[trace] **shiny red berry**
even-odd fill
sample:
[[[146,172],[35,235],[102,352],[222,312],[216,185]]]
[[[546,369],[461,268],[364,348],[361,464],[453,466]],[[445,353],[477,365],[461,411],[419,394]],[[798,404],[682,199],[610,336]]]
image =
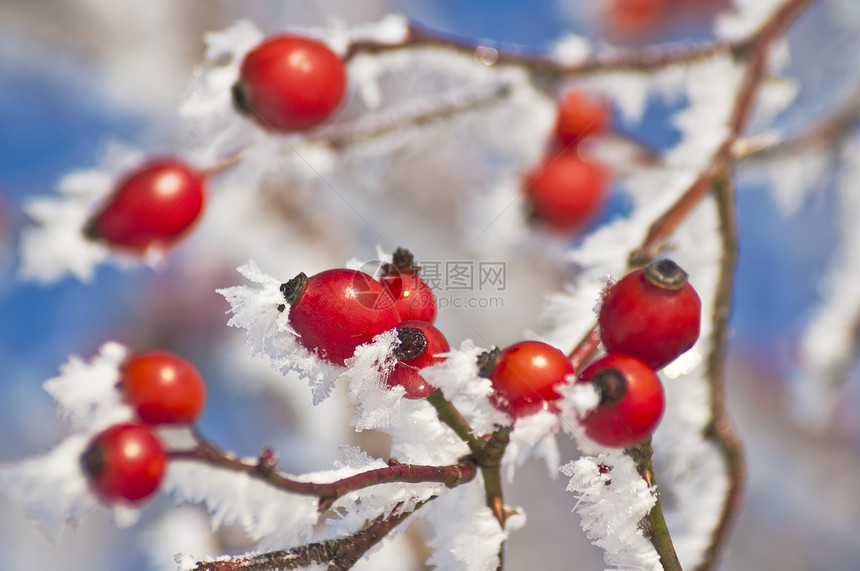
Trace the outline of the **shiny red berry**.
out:
[[[415,264],[414,256],[407,249],[399,248],[394,252],[392,264],[384,264],[379,281],[391,294],[396,301],[396,306],[400,315],[401,319],[424,321],[431,323],[435,322],[438,310],[436,297],[431,289],[421,277],[419,273],[420,269]]]
[[[450,346],[445,336],[436,327],[425,321],[410,320],[402,322],[397,325],[399,344],[394,348],[394,353],[398,360],[387,381],[390,386],[402,386],[406,391],[405,398],[418,399],[427,398],[436,388],[429,385],[420,373],[421,369],[445,360],[439,355],[450,351]]]
[[[496,407],[516,418],[527,416],[548,408],[548,404],[562,397],[554,389],[566,382],[568,377],[575,374],[574,368],[565,354],[557,348],[539,341],[523,341],[501,350],[495,349],[480,356],[478,365],[480,374],[491,379],[494,391],[492,401]]]
[[[166,248],[178,241],[198,218],[203,209],[205,201],[205,176],[179,160],[166,158],[148,161],[127,175],[119,182],[103,207],[88,223],[84,231],[89,238],[104,241],[111,245],[137,253],[142,253],[151,247]]]
[[[148,424],[185,424],[195,422],[202,412],[205,404],[206,392],[204,381],[197,369],[189,362],[173,354],[165,352],[148,352],[135,355],[125,364],[122,370],[121,387],[127,399],[136,410],[141,421]]]
[[[239,112],[251,115],[263,128],[286,132],[306,130],[320,123],[330,116],[339,105],[345,95],[347,80],[346,68],[342,59],[322,42],[307,37],[291,35],[279,35],[267,39],[248,53],[242,62],[239,79],[232,89],[234,105]]]
[[[617,354],[603,357],[585,369],[580,376],[577,382],[594,384],[600,395],[600,403],[580,420],[586,435],[595,442],[604,446],[622,448],[634,446],[649,437],[658,424],[663,412],[665,403],[662,385],[655,371],[639,359],[628,355]]]
[[[606,291],[602,299],[598,320],[601,340],[607,352],[633,355],[655,369],[661,368],[691,347],[699,336],[701,316],[701,301],[693,286],[689,284],[687,273],[671,260],[664,259],[653,262],[643,269],[637,269],[625,276]]]
[[[146,426],[134,424],[123,424],[111,427],[100,433],[95,437],[81,457],[81,465],[93,491],[99,498],[108,503],[136,502],[147,498],[157,490],[163,478],[166,465],[166,452],[158,439]]]
[[[533,214],[535,219],[555,229],[570,232],[584,231],[599,215],[607,202],[610,178],[607,170],[602,164],[581,158],[576,148],[574,148],[561,151],[548,157],[525,178],[525,191],[530,201]]]
[[[574,144],[588,136],[598,134],[604,131],[610,122],[610,110],[605,101],[593,97],[579,89],[569,89],[562,94],[558,106],[558,116],[556,126],[556,137],[559,143],[565,146]]]
[[[289,323],[299,335],[298,342],[327,361],[341,365],[352,355],[358,346],[372,341],[375,336],[396,326],[401,320],[395,305],[395,301],[386,289],[369,275],[359,271],[344,269],[333,269],[308,277],[303,272],[280,287],[289,308]]]

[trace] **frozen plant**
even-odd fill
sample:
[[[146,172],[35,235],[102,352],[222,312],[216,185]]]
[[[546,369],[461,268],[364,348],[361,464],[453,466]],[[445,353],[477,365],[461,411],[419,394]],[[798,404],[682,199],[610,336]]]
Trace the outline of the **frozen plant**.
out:
[[[828,275],[833,301],[822,304],[802,344],[797,386],[810,415],[826,415],[857,353],[860,298],[852,289],[859,257],[853,228],[858,202],[849,192],[858,174],[857,98],[795,135],[783,134],[771,123],[797,95],[784,71],[792,45],[786,35],[816,0],[770,0],[725,6],[713,23],[715,39],[681,46],[619,47],[567,36],[549,53],[537,54],[445,36],[395,14],[369,25],[286,30],[268,35],[247,18],[206,36],[206,59],[195,70],[179,108],[176,151],[140,153],[111,148],[100,169],[69,174],[58,186],[58,197],[34,199],[27,210],[36,222],[21,239],[21,277],[49,283],[71,274],[85,282],[107,260],[155,265],[176,254],[193,270],[209,271],[237,258],[242,281],[218,285],[246,347],[223,341],[218,350],[261,360],[280,375],[268,382],[287,395],[306,382],[313,406],[336,406],[347,433],[384,433],[391,447],[379,457],[346,440],[328,469],[291,470],[268,445],[250,458],[232,452],[205,435],[198,421],[206,402],[203,375],[178,355],[143,353],[110,341],[89,362],[74,356],[45,386],[68,425],[68,435],[53,451],[0,468],[0,487],[54,536],[102,505],[112,508],[117,525],[131,525],[158,493],[206,508],[213,529],[239,527],[251,544],[243,554],[230,554],[198,536],[175,559],[181,571],[348,569],[376,559],[413,520],[422,520],[432,532],[427,563],[441,570],[488,571],[504,568],[505,540],[537,515],[505,502],[504,490],[526,460],[540,457],[552,473],[568,476],[568,498],[588,539],[602,549],[609,569],[713,569],[720,563],[743,495],[745,460],[725,407],[724,363],[738,252],[736,170],[828,153],[839,162],[840,256]],[[505,270],[517,294],[539,290],[543,313],[505,306],[488,326],[454,343],[445,316],[458,312],[433,258],[462,264],[488,280]],[[675,107],[667,119],[680,135],[671,148],[653,148],[625,135],[618,122],[638,122],[655,98]],[[773,185],[780,204],[798,205],[808,188]],[[582,455],[563,459],[557,444],[572,437]],[[512,326],[530,333],[512,344],[494,330]],[[628,212],[606,212],[612,195],[627,197]],[[345,261],[375,248],[375,261]],[[613,14],[620,31],[636,23]],[[533,275],[540,267],[567,280]]]

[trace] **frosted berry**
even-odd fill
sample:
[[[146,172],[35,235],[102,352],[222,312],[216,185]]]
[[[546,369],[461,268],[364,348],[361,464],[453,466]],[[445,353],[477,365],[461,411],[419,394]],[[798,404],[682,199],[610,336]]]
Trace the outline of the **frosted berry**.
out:
[[[119,182],[103,207],[88,223],[83,233],[91,239],[104,241],[111,245],[138,253],[142,253],[151,247],[164,248],[171,246],[184,235],[201,214],[205,201],[205,176],[181,161],[169,158],[148,161],[127,175]]]
[[[588,136],[598,134],[604,131],[610,122],[610,110],[605,101],[597,99],[578,89],[569,89],[562,94],[558,106],[558,116],[556,126],[556,137],[559,143],[564,146],[573,145]]]
[[[663,414],[665,403],[662,385],[655,371],[636,357],[618,354],[603,357],[585,369],[580,376],[577,382],[594,384],[600,395],[600,401],[597,407],[586,413],[581,422],[587,436],[598,444],[609,447],[626,448],[638,444],[650,436]]]
[[[662,259],[629,273],[607,290],[601,303],[598,320],[601,340],[607,352],[633,355],[655,369],[661,368],[691,347],[699,336],[701,316],[701,301],[694,288],[689,284],[687,273],[671,260]]]
[[[90,483],[90,487],[99,498],[108,503],[136,502],[147,498],[157,490],[163,478],[166,464],[166,454],[159,440],[146,426],[135,424],[122,424],[110,427],[96,436],[81,457],[82,468]]]
[[[135,409],[141,421],[148,424],[185,424],[195,422],[202,412],[205,404],[206,392],[204,381],[197,369],[188,361],[168,352],[149,352],[134,355],[122,368],[121,388],[126,398]]]
[[[555,229],[571,232],[583,231],[602,211],[608,199],[610,177],[605,167],[600,163],[582,159],[575,148],[564,150],[548,157],[525,177],[525,189],[535,219]]]
[[[424,321],[431,323],[435,322],[438,310],[436,298],[431,289],[421,277],[419,273],[420,268],[415,265],[414,257],[407,249],[399,248],[394,252],[392,264],[384,264],[379,281],[391,294],[394,299],[401,319]]]
[[[495,349],[479,356],[479,374],[490,379],[494,390],[492,401],[496,407],[516,418],[527,416],[548,408],[548,404],[562,397],[554,389],[567,381],[567,377],[575,374],[574,368],[565,354],[557,348],[539,341],[523,341],[510,346],[502,350]]]
[[[320,123],[330,116],[339,105],[345,94],[347,81],[346,68],[343,60],[322,42],[307,37],[292,35],[278,35],[265,40],[246,55],[241,65],[239,80],[234,85],[232,90],[234,105],[240,113],[251,115],[263,128],[285,132],[306,130]]]
[[[425,321],[410,320],[402,322],[397,325],[399,344],[394,348],[394,353],[398,360],[387,381],[390,386],[402,386],[406,391],[405,397],[412,399],[427,398],[436,388],[429,385],[420,373],[421,369],[440,362],[445,359],[439,355],[450,351],[450,346],[444,334],[431,324]]]
[[[289,310],[289,323],[299,335],[298,340],[302,345],[332,363],[342,365],[352,355],[358,346],[370,342],[375,336],[396,326],[401,320],[393,298],[381,284],[363,272],[345,269],[331,269],[309,277],[302,273],[280,286]]]

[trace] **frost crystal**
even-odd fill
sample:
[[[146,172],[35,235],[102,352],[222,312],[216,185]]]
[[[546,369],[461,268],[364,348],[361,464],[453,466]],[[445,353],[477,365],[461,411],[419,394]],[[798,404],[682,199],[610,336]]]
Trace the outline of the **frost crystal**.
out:
[[[267,274],[253,260],[237,269],[241,274],[257,286],[236,286],[217,290],[230,304],[233,315],[228,322],[229,326],[247,329],[247,343],[251,355],[266,357],[273,369],[283,373],[294,371],[310,382],[315,404],[322,402],[330,395],[338,375],[343,372],[343,368],[325,362],[299,344],[296,339],[297,335],[289,324],[288,317],[289,309],[280,290],[281,281]],[[285,306],[284,311],[278,311],[279,306]]]
[[[120,368],[129,353],[126,348],[116,342],[109,342],[102,345],[99,354],[88,363],[75,356],[70,357],[69,361],[60,368],[61,375],[44,382],[44,389],[57,401],[59,417],[69,420],[72,429],[94,432],[111,425],[130,420],[133,416],[133,412],[122,400],[120,392],[116,388],[120,378]]]
[[[99,203],[105,199],[112,190],[121,173],[135,166],[142,158],[142,152],[113,143],[108,147],[99,169],[71,172],[57,184],[58,196],[33,199],[25,206],[25,210],[38,226],[23,229],[21,237],[21,277],[46,284],[55,282],[71,274],[83,281],[89,281],[93,276],[96,266],[111,257],[110,251],[103,243],[91,241],[83,235],[83,229]],[[139,263],[138,259],[114,257],[115,262],[125,265]],[[148,262],[155,264],[160,258],[156,252],[151,252]]]
[[[347,361],[347,368],[340,377],[348,382],[349,402],[357,407],[352,423],[357,431],[372,429],[384,429],[397,419],[399,412],[399,404],[406,391],[401,387],[388,387],[386,380],[397,362],[392,350],[397,340],[397,331],[393,329],[379,335],[370,343],[357,347],[353,357]]]
[[[561,472],[570,477],[567,489],[579,498],[574,509],[580,516],[582,527],[593,543],[605,551],[605,562],[613,569],[661,570],[659,555],[639,527],[639,523],[655,503],[654,490],[650,488],[638,473],[632,459],[621,451],[610,451],[595,457],[583,457],[562,467]]]
[[[96,498],[89,492],[87,480],[80,467],[80,458],[89,443],[89,436],[76,434],[68,437],[52,450],[45,454],[0,468],[0,486],[10,499],[27,513],[52,540],[59,541],[66,524],[79,525],[96,505]]]

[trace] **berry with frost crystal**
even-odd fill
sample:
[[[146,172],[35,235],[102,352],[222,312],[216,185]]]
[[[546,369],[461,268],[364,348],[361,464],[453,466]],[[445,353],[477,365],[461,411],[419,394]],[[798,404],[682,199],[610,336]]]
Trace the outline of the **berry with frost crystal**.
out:
[[[167,352],[148,352],[134,355],[122,368],[122,376],[121,387],[127,399],[136,410],[141,421],[148,424],[182,424],[193,423],[201,414],[205,405],[206,391],[203,379],[196,367],[186,360]]]
[[[148,161],[127,175],[119,182],[101,210],[91,218],[84,230],[85,235],[94,240],[102,240],[113,246],[140,254],[152,246],[163,249],[172,245],[182,237],[201,214],[205,201],[205,176],[178,159],[164,158]]]
[[[632,355],[640,359],[654,369],[661,368],[691,347],[699,336],[701,316],[701,300],[689,281],[687,273],[671,260],[662,259],[629,273],[607,290],[602,299],[598,320],[601,340],[607,352]]]
[[[94,493],[102,500],[108,503],[138,502],[152,495],[158,488],[163,478],[166,465],[166,452],[158,439],[146,426],[135,424],[123,424],[110,427],[97,435],[81,457],[81,465]]]
[[[528,416],[548,407],[548,404],[561,398],[554,388],[566,382],[568,377],[575,374],[574,368],[567,356],[557,348],[539,341],[523,341],[510,346],[502,350],[495,349],[480,355],[478,361],[480,375],[489,378],[492,383],[494,392],[491,399],[495,407],[517,418]]]
[[[558,116],[556,126],[556,137],[559,143],[565,147],[575,144],[587,136],[601,133],[608,126],[610,119],[610,110],[605,101],[591,97],[589,94],[577,89],[569,89],[562,94],[558,106]]]
[[[234,85],[232,91],[235,108],[241,113],[250,115],[264,128],[276,131],[289,132],[306,130],[319,124],[331,115],[343,99],[347,83],[346,67],[342,59],[322,42],[307,37],[292,35],[278,35],[265,40],[246,55],[241,66],[239,79]]]
[[[289,323],[299,335],[298,342],[332,364],[342,365],[352,355],[358,346],[372,341],[375,336],[396,326],[401,320],[393,299],[388,290],[370,276],[360,271],[345,269],[331,269],[309,277],[302,273],[281,285],[281,291],[289,307]]]
[[[403,322],[397,325],[399,345],[394,349],[394,353],[398,360],[387,381],[390,386],[402,386],[406,391],[405,398],[416,399],[427,398],[436,388],[427,383],[420,373],[421,369],[439,363],[445,358],[438,355],[450,352],[450,346],[445,336],[436,327],[425,321],[412,320]]]
[[[415,320],[433,323],[437,315],[437,305],[436,298],[431,289],[419,275],[420,268],[416,267],[414,257],[408,250],[398,247],[393,256],[393,262],[383,266],[379,281],[391,294],[396,301],[396,305],[402,320]]]
[[[587,412],[581,421],[587,437],[603,446],[623,448],[634,446],[650,436],[662,416],[665,403],[662,385],[655,371],[642,361],[632,356],[618,354],[603,357],[585,369],[576,382],[592,383],[600,395],[600,401],[597,407]]]
[[[599,214],[607,202],[610,178],[607,169],[600,163],[583,159],[575,147],[548,156],[525,177],[525,190],[535,219],[555,229],[570,232],[578,232],[584,230]]]

